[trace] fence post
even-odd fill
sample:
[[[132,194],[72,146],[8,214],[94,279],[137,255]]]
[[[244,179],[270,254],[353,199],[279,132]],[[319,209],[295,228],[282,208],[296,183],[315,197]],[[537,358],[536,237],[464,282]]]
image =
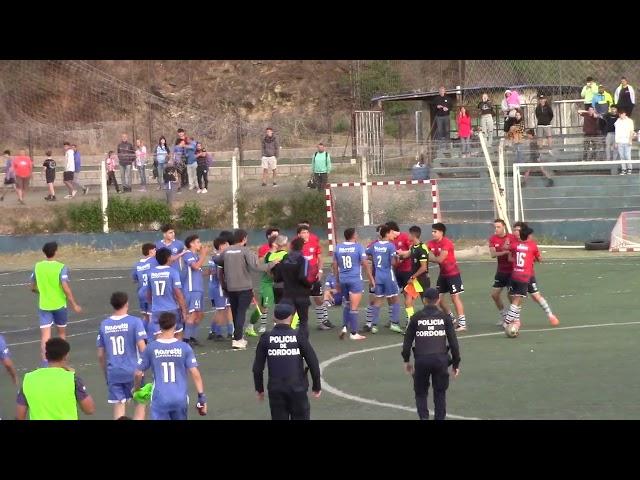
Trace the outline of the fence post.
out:
[[[363,216],[363,220],[364,226],[370,225],[369,201],[368,188],[366,184],[368,180],[367,163],[367,159],[366,154],[362,156],[361,180],[362,184],[362,194]]]
[[[103,159],[100,163],[100,174],[101,196],[101,205],[103,225],[103,233],[109,233],[108,217],[107,212],[108,202],[107,185],[106,166],[105,164],[107,159]]]
[[[239,228],[238,209],[237,203],[238,187],[238,157],[239,149],[235,148],[232,156],[231,167],[232,201],[232,221],[234,230]]]

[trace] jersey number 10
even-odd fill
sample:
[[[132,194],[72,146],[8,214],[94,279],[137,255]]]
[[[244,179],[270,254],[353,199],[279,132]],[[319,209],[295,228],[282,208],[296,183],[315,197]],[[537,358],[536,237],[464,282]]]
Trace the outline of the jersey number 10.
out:
[[[112,349],[113,355],[123,355],[125,352],[125,344],[124,337],[122,336],[116,336],[114,337],[110,337],[110,338],[112,345]]]

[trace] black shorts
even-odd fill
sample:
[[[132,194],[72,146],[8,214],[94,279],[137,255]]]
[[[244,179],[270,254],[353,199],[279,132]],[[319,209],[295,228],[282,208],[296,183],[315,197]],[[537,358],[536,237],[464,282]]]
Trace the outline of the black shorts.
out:
[[[529,294],[533,294],[538,293],[539,290],[537,284],[535,276],[532,276],[529,281],[528,286],[528,290],[527,290]]]
[[[65,171],[63,174],[63,180],[66,181],[73,181],[74,179],[74,172],[70,171]]]
[[[402,291],[407,284],[412,274],[410,271],[399,271],[395,270],[396,278],[400,291],[401,289]]]
[[[321,296],[322,294],[322,283],[319,281],[317,281],[312,284],[310,296],[315,297]]]
[[[46,175],[45,173],[46,183],[54,183],[55,179],[55,171],[52,171],[51,173],[47,170]]]
[[[424,294],[429,287],[430,289],[431,284],[430,279],[428,276],[424,278],[419,277],[418,279],[420,284],[423,289],[423,292],[419,295],[423,298],[424,298]]]
[[[458,294],[464,292],[464,288],[462,283],[461,274],[456,275],[451,277],[443,277],[441,274],[438,278],[437,283],[437,288],[439,293],[450,293],[451,295]]]
[[[495,273],[493,288],[509,288],[511,274],[509,273],[503,272],[499,272],[499,271]]]
[[[521,282],[511,279],[509,287],[509,294],[513,296],[519,296],[525,298],[527,297],[528,285],[530,285],[526,282]]]

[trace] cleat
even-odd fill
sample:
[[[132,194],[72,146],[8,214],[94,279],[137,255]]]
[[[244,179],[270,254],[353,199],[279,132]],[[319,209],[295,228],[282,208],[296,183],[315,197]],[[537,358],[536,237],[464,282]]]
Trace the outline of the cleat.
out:
[[[343,327],[339,335],[339,339],[342,340],[343,340],[347,333],[347,328],[345,327]]]
[[[378,327],[374,325],[374,326],[371,327],[371,333],[374,334],[378,333]]]
[[[364,332],[371,332],[372,330],[371,326],[365,324],[362,329],[361,331]]]
[[[243,341],[242,339],[240,340],[232,340],[232,349],[235,350],[246,350],[246,345]]]
[[[392,323],[390,327],[390,331],[398,333],[404,333],[402,329],[399,325],[400,324]]]
[[[193,337],[189,339],[189,344],[192,346],[202,346],[202,344],[196,339],[198,338]]]
[[[214,332],[210,332],[208,335],[207,340],[214,340],[216,338],[216,334]]]
[[[253,326],[250,326],[245,329],[245,333],[246,335],[251,337],[255,337],[258,335],[255,331]]]
[[[323,322],[322,322],[317,325],[317,329],[322,331],[326,330],[330,330],[332,328],[328,326]]]
[[[366,339],[366,336],[361,335],[357,333],[355,334],[350,334],[350,339],[353,340],[361,340]]]
[[[556,316],[552,314],[551,313],[548,317],[550,325],[552,326],[556,326],[560,323]]]
[[[504,327],[504,319],[502,319],[498,321],[495,325],[500,327]]]
[[[322,322],[322,323],[324,326],[329,328],[330,329],[334,328],[335,326],[330,322],[331,321],[327,319]]]
[[[266,331],[266,325],[261,325],[259,328],[258,333],[265,333]]]
[[[456,332],[462,332],[467,331],[467,329],[466,325],[458,325],[455,329]]]

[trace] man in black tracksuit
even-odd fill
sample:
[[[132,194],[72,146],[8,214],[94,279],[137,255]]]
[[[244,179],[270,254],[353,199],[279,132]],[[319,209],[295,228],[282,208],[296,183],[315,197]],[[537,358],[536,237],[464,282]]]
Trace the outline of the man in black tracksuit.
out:
[[[263,372],[266,360],[268,364],[269,376],[267,387],[272,420],[310,420],[310,407],[307,395],[308,383],[306,372],[310,370],[312,378],[312,393],[315,398],[319,398],[321,393],[321,384],[319,363],[314,350],[307,339],[303,337],[290,326],[292,316],[295,310],[292,304],[283,302],[276,305],[274,309],[274,317],[276,324],[273,329],[262,335],[256,349],[256,355],[253,367],[255,389],[259,400],[264,400]],[[304,369],[303,358],[309,367]]]
[[[446,415],[446,393],[449,383],[448,365],[452,365],[454,377],[459,374],[460,355],[458,343],[454,328],[451,319],[436,307],[438,293],[436,289],[430,288],[424,292],[423,296],[427,303],[424,309],[414,314],[411,318],[405,334],[402,353],[405,364],[405,371],[414,376],[414,388],[418,415],[421,420],[427,420],[429,416],[427,405],[427,397],[429,385],[429,377],[431,377],[434,391],[435,420],[444,420]],[[415,368],[409,363],[411,348],[414,341]],[[451,360],[447,352],[451,349]]]
[[[284,286],[284,298],[295,307],[299,317],[299,325],[298,330],[301,336],[307,339],[309,338],[308,319],[308,311],[311,303],[309,299],[313,282],[310,282],[307,276],[309,268],[309,262],[302,254],[302,248],[305,242],[301,237],[297,237],[291,243],[289,252],[273,270],[274,278],[274,283],[283,282]]]

